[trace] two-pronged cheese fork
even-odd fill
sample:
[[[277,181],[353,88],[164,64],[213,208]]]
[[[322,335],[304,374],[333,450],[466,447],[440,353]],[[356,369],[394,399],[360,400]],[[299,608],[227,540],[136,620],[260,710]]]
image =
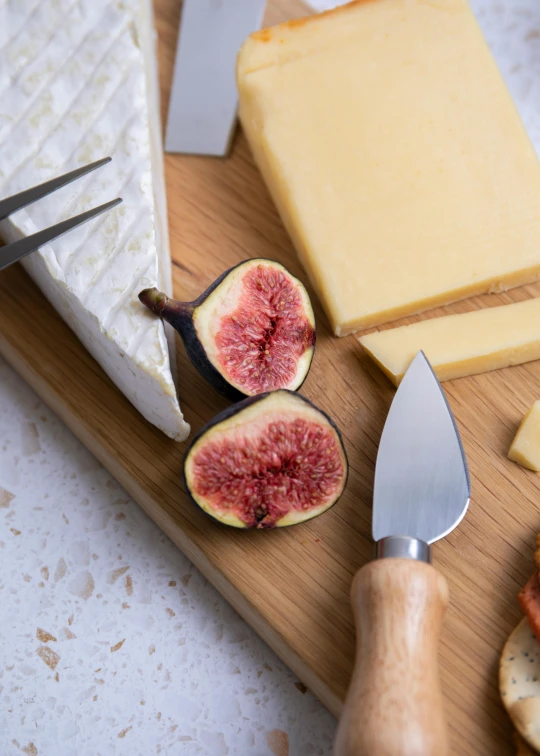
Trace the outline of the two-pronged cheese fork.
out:
[[[94,218],[122,202],[121,197],[113,200],[19,240],[0,248],[0,271],[58,237],[78,226]],[[0,201],[0,222],[16,211],[17,211],[86,174],[110,162],[112,158],[108,157],[77,169]]]

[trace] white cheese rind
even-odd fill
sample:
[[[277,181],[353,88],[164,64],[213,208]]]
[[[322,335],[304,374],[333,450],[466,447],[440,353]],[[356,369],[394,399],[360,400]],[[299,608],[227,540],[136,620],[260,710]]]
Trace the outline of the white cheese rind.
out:
[[[171,281],[153,33],[149,0],[82,0],[77,3],[28,0],[0,8],[0,88],[4,89],[0,103],[0,194],[5,197],[83,164],[111,154],[113,162],[10,217],[0,229],[8,242],[121,195],[123,204],[44,247],[24,261],[25,268],[92,355],[145,418],[176,440],[184,440],[190,432],[179,407],[171,366],[175,349],[170,349],[163,324],[146,310],[136,297],[142,288],[154,286],[171,291]]]

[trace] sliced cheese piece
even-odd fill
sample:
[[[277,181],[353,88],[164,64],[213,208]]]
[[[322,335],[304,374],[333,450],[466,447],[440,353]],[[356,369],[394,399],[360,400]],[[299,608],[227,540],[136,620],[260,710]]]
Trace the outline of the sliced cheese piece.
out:
[[[538,472],[540,471],[540,401],[536,401],[525,416],[512,443],[508,455],[509,459],[531,470]]]
[[[424,351],[439,379],[443,381],[528,362],[540,358],[540,297],[518,303],[488,308],[467,313],[429,319],[415,324],[369,334],[358,339],[372,358],[397,386],[418,350]]]
[[[174,439],[182,440],[190,433],[179,406],[173,375],[174,349],[169,347],[164,326],[136,299],[139,291],[152,285],[171,290],[171,277],[160,131],[157,74],[150,0],[82,0],[78,2],[39,0],[33,3],[9,3],[0,9],[0,197],[9,195],[107,155],[114,157],[112,163],[12,216],[2,224],[1,233],[9,242],[121,195],[125,201],[119,207],[40,249],[24,261],[24,266],[75,333],[126,396],[145,417]]]
[[[335,11],[254,33],[240,50],[237,69],[241,120],[257,162],[304,265],[321,299],[337,336],[482,292],[501,290],[540,278],[540,164],[506,87],[466,0],[359,0]]]

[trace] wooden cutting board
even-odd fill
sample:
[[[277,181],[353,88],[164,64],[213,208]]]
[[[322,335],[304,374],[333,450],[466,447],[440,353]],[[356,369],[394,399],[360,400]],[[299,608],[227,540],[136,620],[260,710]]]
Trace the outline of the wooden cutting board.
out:
[[[112,384],[18,266],[0,274],[0,352],[91,450],[143,508],[324,703],[338,716],[346,690],[353,659],[354,632],[348,596],[352,576],[372,555],[370,532],[372,485],[377,442],[395,390],[364,354],[354,337],[339,340],[331,336],[325,317],[313,294],[318,322],[318,345],[314,365],[302,392],[332,415],[342,431],[351,466],[348,489],[337,507],[316,521],[282,532],[242,533],[212,524],[189,503],[181,487],[179,474],[185,446],[173,443],[143,420]],[[540,362],[447,383],[445,387],[463,438],[472,477],[473,494],[469,514],[455,532],[434,548],[436,565],[448,579],[452,596],[441,645],[441,662],[454,754],[512,754],[510,723],[502,710],[497,690],[497,663],[504,640],[520,616],[515,594],[531,572],[534,534],[540,527],[540,478],[506,460],[505,454],[523,413],[540,395]],[[252,256],[276,258],[303,279],[307,280],[251,157],[242,133],[238,133],[231,158],[225,160],[179,156],[166,156],[169,213],[176,297],[192,300],[227,267]],[[178,345],[180,403],[195,431],[229,404],[200,380]],[[173,0],[158,0],[156,10],[159,35],[163,116],[168,100],[180,6]],[[428,317],[540,296],[540,284],[501,295],[478,298],[432,312]],[[269,22],[307,12],[296,0],[274,0],[269,10]]]

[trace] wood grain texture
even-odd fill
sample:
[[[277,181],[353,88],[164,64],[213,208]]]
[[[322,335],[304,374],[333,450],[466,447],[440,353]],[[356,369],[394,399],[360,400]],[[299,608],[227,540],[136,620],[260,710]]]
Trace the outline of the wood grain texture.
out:
[[[348,593],[354,573],[372,557],[371,506],[374,465],[378,440],[395,389],[362,351],[354,336],[339,340],[332,336],[322,310],[314,297],[318,328],[318,344],[313,367],[301,391],[333,416],[343,433],[351,467],[348,489],[339,504],[318,520],[281,532],[238,533],[212,524],[191,506],[181,488],[179,475],[185,446],[173,443],[144,421],[120,394],[20,269],[15,267],[0,273],[0,352],[124,486],[158,524],[334,713],[339,714],[350,678],[354,655],[354,626]],[[463,438],[472,476],[472,502],[466,518],[446,540],[433,548],[437,567],[448,580],[451,598],[442,633],[440,659],[453,754],[461,756],[506,756],[514,752],[510,723],[500,704],[497,686],[498,659],[504,642],[521,615],[514,596],[529,576],[535,534],[540,528],[540,477],[509,462],[505,455],[525,410],[540,397],[540,362],[446,383],[445,388]],[[288,266],[303,282],[307,280],[248,150],[243,134],[239,131],[229,160],[167,155],[166,166],[175,291],[178,299],[191,300],[227,267],[251,256],[268,256]],[[194,432],[229,403],[214,393],[195,373],[178,344],[180,401]],[[180,9],[175,0],[157,0],[163,115],[168,99]],[[503,294],[477,298],[429,313],[423,317],[516,301],[540,294],[540,284]],[[271,20],[302,13],[295,0],[282,0],[271,5]]]
[[[353,581],[351,597],[357,632],[356,659],[351,681],[337,733],[334,756],[448,756],[448,737],[438,669],[438,646],[443,619],[448,603],[448,587],[445,578],[429,564],[403,559],[390,558],[369,563],[360,570]]]

